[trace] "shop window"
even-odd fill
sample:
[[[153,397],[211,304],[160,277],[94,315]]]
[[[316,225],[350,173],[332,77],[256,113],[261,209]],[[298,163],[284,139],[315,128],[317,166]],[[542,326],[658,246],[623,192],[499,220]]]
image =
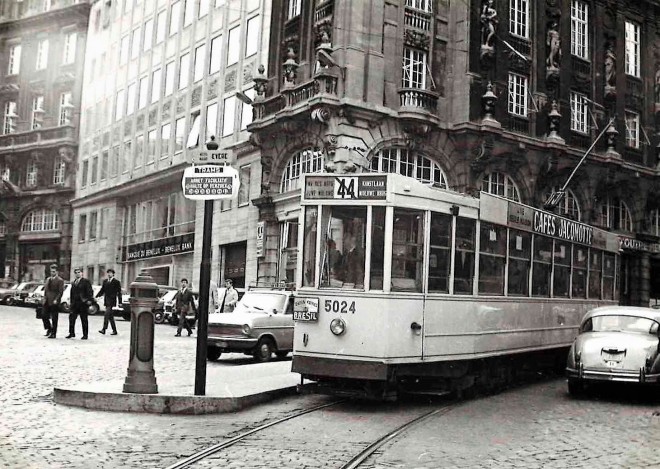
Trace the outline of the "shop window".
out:
[[[476,225],[475,220],[458,217],[456,220],[456,239],[454,267],[454,294],[472,294],[475,269],[475,237]]]
[[[614,300],[615,274],[615,255],[606,253],[604,253],[603,256],[603,296],[602,296],[604,300]]]
[[[509,296],[529,296],[529,278],[531,258],[531,242],[532,236],[530,233],[511,229],[509,235],[509,254],[508,277],[508,284],[507,291]]]
[[[588,248],[583,246],[574,245],[573,250],[572,281],[571,293],[573,298],[586,298],[587,288],[587,278],[588,256]]]
[[[245,278],[246,256],[247,247],[246,242],[243,242],[224,246],[224,269],[222,278],[223,280],[231,279],[235,287],[240,288],[245,288]]]
[[[591,248],[589,255],[589,269],[588,273],[589,283],[588,293],[590,298],[595,299],[600,299],[601,297],[602,262],[602,252]]]
[[[554,245],[554,252],[553,259],[554,263],[553,280],[553,297],[569,297],[570,276],[571,264],[571,243],[565,242],[566,241],[555,240]]]
[[[279,280],[287,282],[295,282],[296,276],[297,259],[298,253],[298,223],[295,221],[287,221],[280,224],[280,249],[279,276]]]
[[[480,246],[479,269],[479,286],[478,290],[480,294],[500,295],[504,295],[504,285],[507,242],[507,232],[506,227],[496,225],[488,223],[482,223],[480,229]]]
[[[532,281],[532,296],[539,297],[550,297],[550,292],[553,252],[553,242],[552,238],[538,235],[534,235]]]

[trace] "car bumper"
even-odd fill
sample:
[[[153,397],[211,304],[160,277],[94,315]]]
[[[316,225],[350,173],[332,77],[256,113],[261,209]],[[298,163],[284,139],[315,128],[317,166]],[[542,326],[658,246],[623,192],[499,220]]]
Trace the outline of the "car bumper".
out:
[[[572,379],[590,381],[622,382],[637,383],[660,383],[660,374],[648,374],[642,367],[638,372],[630,371],[609,370],[609,371],[587,369],[581,367],[578,369],[566,368],[567,378]]]
[[[216,347],[228,351],[233,350],[242,351],[251,350],[256,346],[258,339],[252,338],[226,337],[227,336],[208,336],[207,343],[210,346]]]

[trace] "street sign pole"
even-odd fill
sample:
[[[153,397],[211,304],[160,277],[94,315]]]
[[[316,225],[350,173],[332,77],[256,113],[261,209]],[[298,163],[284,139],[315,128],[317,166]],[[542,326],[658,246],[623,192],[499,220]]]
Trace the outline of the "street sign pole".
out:
[[[211,275],[211,240],[213,221],[213,200],[204,200],[204,207],[203,237],[202,250],[202,257],[200,269],[200,290],[199,315],[197,327],[197,342],[196,357],[195,386],[194,395],[205,395],[206,384],[207,358],[207,344],[209,295]]]

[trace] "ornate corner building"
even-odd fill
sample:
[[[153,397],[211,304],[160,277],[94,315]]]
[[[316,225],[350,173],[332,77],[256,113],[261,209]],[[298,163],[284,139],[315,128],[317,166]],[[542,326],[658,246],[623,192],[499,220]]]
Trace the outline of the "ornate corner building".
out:
[[[48,274],[48,264],[57,263],[64,275],[68,275],[71,257],[71,200],[74,196],[78,139],[79,107],[82,83],[85,42],[90,5],[84,0],[29,1],[5,0],[0,3],[0,109],[2,113],[0,126],[0,276],[21,280],[43,280]]]
[[[648,304],[649,296],[660,297],[660,290],[650,279],[660,277],[660,182],[658,175],[658,150],[660,142],[660,1],[572,0],[273,0],[267,69],[261,66],[254,78],[254,120],[248,127],[251,143],[260,150],[261,194],[251,202],[259,209],[257,244],[248,252],[258,258],[257,279],[271,281],[295,279],[300,175],[312,172],[397,172],[433,185],[479,196],[481,190],[542,208],[553,193],[565,188],[563,197],[552,206],[559,214],[618,233],[621,247],[620,275],[622,304]]]

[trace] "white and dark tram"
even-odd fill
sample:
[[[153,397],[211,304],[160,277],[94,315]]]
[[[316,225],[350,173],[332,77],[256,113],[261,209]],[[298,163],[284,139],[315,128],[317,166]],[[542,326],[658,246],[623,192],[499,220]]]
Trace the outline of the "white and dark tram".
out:
[[[390,398],[405,389],[423,385],[458,392],[476,385],[504,380],[529,363],[557,360],[563,368],[566,353],[575,336],[582,316],[594,306],[618,303],[618,240],[613,234],[579,222],[486,193],[477,198],[429,186],[397,174],[370,174],[350,175],[305,175],[302,188],[299,243],[303,251],[298,260],[293,364],[292,369],[315,383],[311,386],[320,392]]]

